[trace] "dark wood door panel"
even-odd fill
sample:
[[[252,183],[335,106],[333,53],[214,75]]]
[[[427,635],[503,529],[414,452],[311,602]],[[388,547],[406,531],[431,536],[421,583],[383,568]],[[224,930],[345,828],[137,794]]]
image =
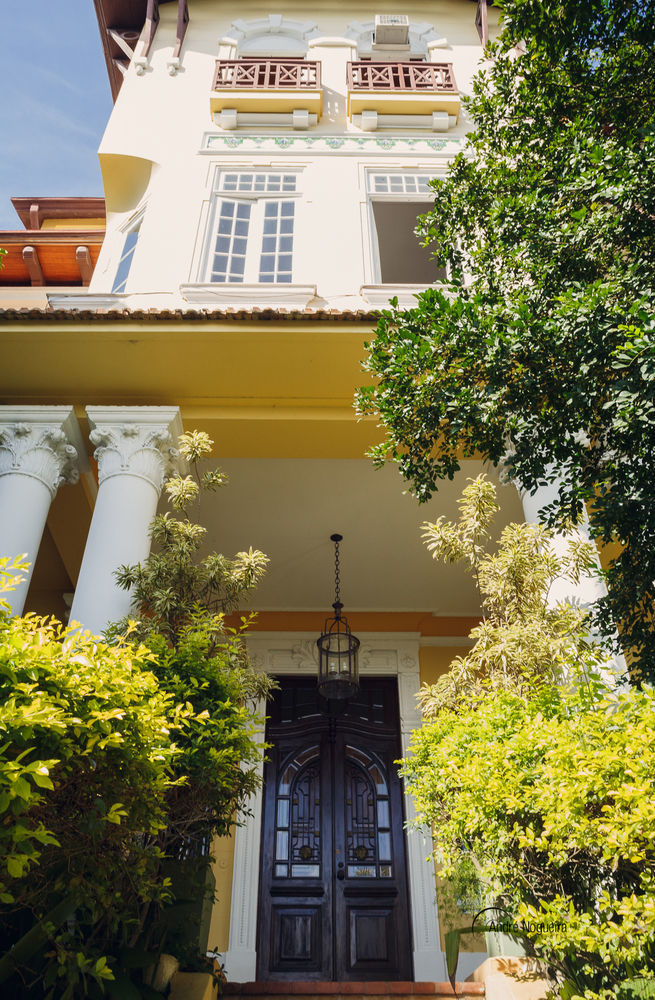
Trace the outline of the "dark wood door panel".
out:
[[[322,951],[323,927],[323,906],[314,904],[300,905],[274,904],[271,909],[271,920],[270,935],[271,971],[275,973],[292,973],[294,977],[301,980],[313,978],[323,971]]]
[[[408,917],[402,790],[394,762],[399,754],[398,712],[395,680],[365,680],[357,699],[336,717],[319,702],[313,679],[282,680],[279,703],[273,706],[266,736],[272,747],[266,767],[260,889],[260,918],[258,948],[258,977],[263,980],[411,980],[411,944]]]
[[[372,975],[383,980],[395,977],[398,967],[397,940],[394,931],[394,906],[370,906],[353,904],[346,907],[347,947],[347,973],[355,979],[367,980]]]

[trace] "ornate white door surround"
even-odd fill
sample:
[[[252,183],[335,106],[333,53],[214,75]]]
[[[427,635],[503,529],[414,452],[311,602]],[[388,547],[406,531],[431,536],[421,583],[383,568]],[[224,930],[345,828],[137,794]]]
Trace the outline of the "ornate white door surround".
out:
[[[242,816],[236,830],[230,922],[229,947],[224,957],[228,978],[235,983],[255,980],[262,806],[263,795],[261,789],[251,798],[248,815]],[[445,961],[440,945],[434,866],[427,858],[432,849],[431,838],[416,830],[407,830],[407,837],[410,907],[412,921],[414,977],[416,981],[437,981],[446,979]],[[400,720],[403,754],[407,751],[412,730],[421,724],[415,696],[420,686],[419,657],[419,635],[403,633],[358,633],[362,643],[360,654],[360,672],[362,676],[397,676],[398,682]],[[252,660],[257,668],[268,673],[293,676],[317,674],[316,635],[307,633],[255,633],[247,640]],[[406,797],[406,814],[409,821],[413,818],[413,802]]]
[[[60,485],[77,482],[80,472],[88,470],[88,462],[78,423],[72,406],[56,406],[21,405],[0,407],[0,556],[14,557],[26,553],[31,566],[17,588],[5,595],[15,615],[22,613],[50,506]]]
[[[90,440],[95,446],[99,472],[99,490],[85,549],[70,617],[97,635],[110,623],[128,615],[131,600],[129,592],[119,589],[113,573],[120,565],[137,563],[147,558],[150,548],[149,526],[155,514],[159,497],[165,478],[180,466],[175,444],[183,430],[179,407],[142,406],[132,407],[113,406],[107,407],[89,406],[86,411],[91,429]]]

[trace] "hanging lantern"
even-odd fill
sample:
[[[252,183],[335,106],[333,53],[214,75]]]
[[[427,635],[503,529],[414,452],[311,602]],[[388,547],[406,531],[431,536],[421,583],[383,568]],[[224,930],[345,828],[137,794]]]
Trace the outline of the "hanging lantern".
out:
[[[353,697],[359,690],[358,652],[360,644],[359,639],[352,635],[347,619],[342,614],[343,605],[340,600],[339,551],[339,544],[343,536],[334,533],[330,537],[335,545],[335,601],[332,606],[334,610],[334,616],[326,620],[323,633],[317,640],[319,659],[318,689],[321,696],[329,700],[343,700]]]

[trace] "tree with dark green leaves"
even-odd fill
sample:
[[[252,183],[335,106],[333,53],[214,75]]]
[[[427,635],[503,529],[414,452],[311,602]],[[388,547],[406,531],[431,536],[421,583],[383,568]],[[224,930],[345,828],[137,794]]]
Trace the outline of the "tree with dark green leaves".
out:
[[[655,3],[651,0],[504,0],[501,34],[490,46],[467,106],[474,128],[443,180],[434,181],[435,207],[420,221],[419,232],[434,254],[435,268],[448,265],[449,282],[420,294],[416,308],[403,312],[394,305],[382,315],[365,364],[375,383],[359,391],[360,411],[379,416],[387,437],[373,452],[376,462],[395,460],[419,499],[428,500],[444,478],[453,478],[462,457],[479,456],[505,466],[515,481],[530,492],[547,483],[559,483],[558,499],[545,513],[550,526],[561,527],[588,507],[593,535],[614,554],[606,571],[609,594],[596,607],[597,626],[610,638],[617,625],[635,677],[655,679],[655,319]]]

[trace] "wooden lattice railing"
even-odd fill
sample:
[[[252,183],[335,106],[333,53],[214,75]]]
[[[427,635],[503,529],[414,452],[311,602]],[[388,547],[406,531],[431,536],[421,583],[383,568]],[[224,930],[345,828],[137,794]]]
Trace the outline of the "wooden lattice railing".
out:
[[[320,63],[312,61],[281,59],[243,59],[239,60],[217,60],[212,90],[231,89],[318,89],[321,85]]]
[[[427,91],[457,93],[457,88],[453,72],[453,66],[449,63],[397,62],[357,61],[348,63],[348,86],[350,90],[399,91]]]

